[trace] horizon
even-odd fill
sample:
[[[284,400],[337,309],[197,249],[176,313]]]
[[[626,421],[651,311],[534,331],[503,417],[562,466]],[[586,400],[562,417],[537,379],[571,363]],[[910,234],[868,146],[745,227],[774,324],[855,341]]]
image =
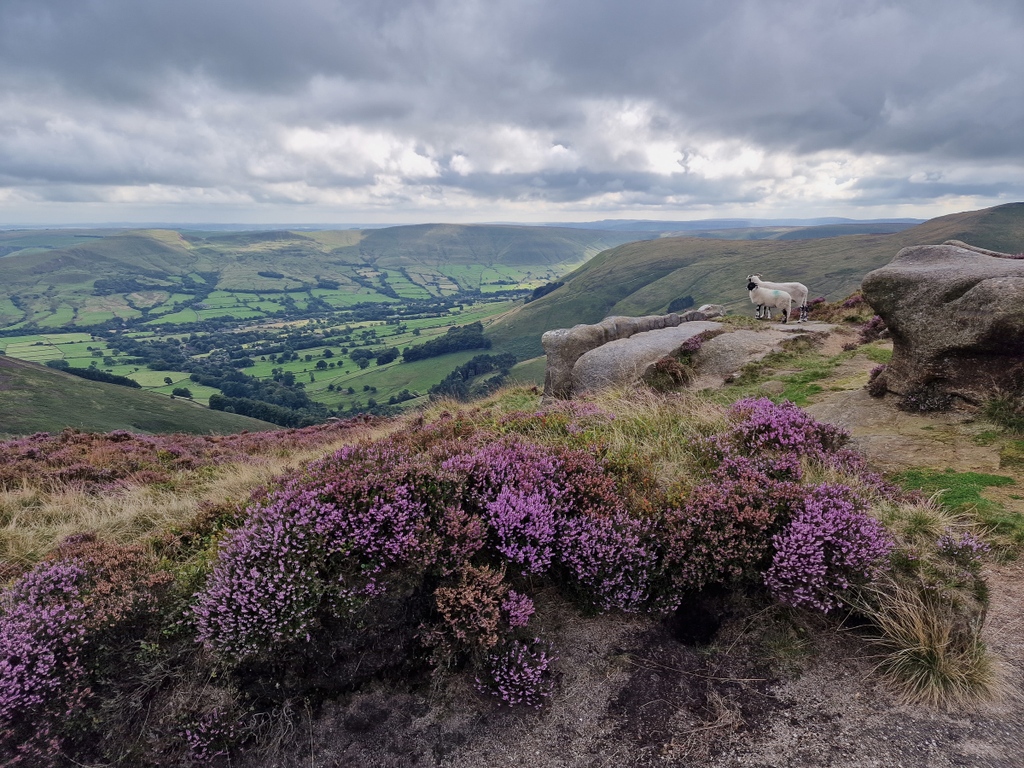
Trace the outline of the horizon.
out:
[[[611,218],[588,220],[531,222],[515,221],[480,221],[464,222],[446,221],[398,222],[385,224],[312,222],[285,223],[281,222],[253,223],[222,221],[190,222],[154,221],[63,222],[50,224],[32,224],[22,223],[0,224],[0,232],[14,232],[24,230],[104,230],[162,229],[184,231],[284,231],[291,230],[316,231],[450,225],[463,226],[557,227],[602,229],[599,225],[635,223],[639,225],[707,225],[707,229],[755,228],[773,226],[810,227],[844,223],[856,224],[875,223],[904,223],[916,225],[930,220],[923,218],[879,218],[857,219],[837,216],[802,219],[788,218],[723,217],[694,219],[659,219]],[[705,227],[690,226],[682,228],[697,230]],[[731,226],[720,226],[727,223]]]

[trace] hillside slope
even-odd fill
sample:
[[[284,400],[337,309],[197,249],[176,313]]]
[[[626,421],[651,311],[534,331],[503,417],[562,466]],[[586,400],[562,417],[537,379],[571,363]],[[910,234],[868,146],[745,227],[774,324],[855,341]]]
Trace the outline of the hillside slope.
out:
[[[506,316],[488,330],[496,349],[530,357],[541,353],[540,336],[545,330],[599,321],[608,315],[644,315],[664,312],[672,299],[689,295],[698,303],[720,303],[734,311],[743,311],[749,304],[743,278],[756,271],[775,281],[798,280],[809,286],[812,296],[824,296],[832,301],[856,290],[864,274],[888,263],[902,247],[956,239],[994,250],[1014,252],[1024,251],[1024,203],[1016,203],[983,210],[943,216],[897,233],[882,235],[856,235],[810,240],[720,241],[685,237],[629,243],[601,253],[563,279],[566,285]]]
[[[309,232],[276,231],[231,233],[164,230],[69,230],[0,232],[0,328],[20,323],[29,328],[92,325],[118,317],[129,320],[169,313],[185,306],[217,307],[216,291],[239,291],[273,300],[293,291],[323,298],[325,288],[339,293],[336,302],[379,301],[446,296],[518,285],[537,286],[574,268],[598,252],[632,240],[657,237],[657,233],[616,232],[548,227],[473,225],[424,225],[380,229]]]
[[[212,410],[180,399],[176,400],[119,386],[86,380],[44,366],[0,355],[0,439],[41,432],[57,432],[69,427],[87,431],[106,432],[116,430],[151,433],[229,434],[247,431],[279,430],[276,425],[243,416]]]

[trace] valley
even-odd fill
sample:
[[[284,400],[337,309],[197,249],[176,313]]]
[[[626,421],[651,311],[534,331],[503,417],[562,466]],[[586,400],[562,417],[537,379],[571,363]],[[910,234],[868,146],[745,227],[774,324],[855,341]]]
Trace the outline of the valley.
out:
[[[747,222],[701,223],[703,230],[681,230],[670,222],[596,223],[593,228],[492,225],[421,225],[365,230],[223,232],[187,230],[13,230],[0,233],[0,352],[8,356],[139,388],[145,393],[180,399],[292,428],[362,413],[388,415],[426,403],[433,391],[463,398],[485,394],[507,380],[536,385],[543,381],[542,332],[616,314],[660,314],[681,302],[720,303],[740,314],[750,305],[739,281],[750,272],[801,278],[815,294],[833,301],[855,291],[863,274],[887,262],[904,245],[960,238],[989,248],[1009,248],[1024,235],[1024,205],[1018,204],[944,217],[923,223],[829,223],[816,226],[736,226]],[[471,327],[479,337],[474,342],[411,359],[404,352]]]

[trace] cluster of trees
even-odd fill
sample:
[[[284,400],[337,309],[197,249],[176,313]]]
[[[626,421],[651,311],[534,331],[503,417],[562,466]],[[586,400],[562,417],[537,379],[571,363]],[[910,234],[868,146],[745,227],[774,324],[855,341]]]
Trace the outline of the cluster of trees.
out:
[[[95,367],[73,367],[64,360],[51,360],[46,363],[47,366],[85,379],[134,388],[140,388],[140,384],[132,379],[123,376],[112,374]]]
[[[241,397],[230,397],[214,393],[210,396],[209,405],[211,409],[244,415],[286,427],[293,428],[308,426],[322,422],[326,417],[320,418],[304,411],[280,406],[264,401]]]
[[[353,349],[348,356],[362,369],[368,367],[370,360],[376,359],[378,366],[387,364],[397,359],[400,353],[398,349],[394,347],[375,350],[360,348]]]
[[[669,304],[667,310],[669,313],[678,312],[688,309],[693,306],[695,302],[692,296],[688,295],[687,296],[676,298]]]
[[[448,397],[464,401],[494,390],[502,385],[516,361],[515,355],[508,353],[495,355],[478,355],[454,370],[438,384],[431,387],[429,391],[432,397]],[[471,383],[474,378],[498,370],[498,375],[490,378],[474,387]]]
[[[534,289],[529,296],[524,299],[524,304],[527,304],[542,297],[564,285],[564,281],[557,281],[540,286]]]
[[[445,335],[416,346],[407,348],[403,351],[402,356],[404,362],[410,362],[434,357],[453,352],[474,349],[491,349],[492,341],[484,337],[482,323],[478,321],[465,326],[456,326],[449,328]]]

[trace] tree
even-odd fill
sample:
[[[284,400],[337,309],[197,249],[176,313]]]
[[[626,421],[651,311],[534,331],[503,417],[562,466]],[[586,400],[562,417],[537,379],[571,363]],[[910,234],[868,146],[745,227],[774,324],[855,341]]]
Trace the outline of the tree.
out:
[[[169,385],[173,384],[173,381],[171,377],[167,376],[165,377],[164,378],[164,384]]]
[[[193,397],[193,395],[189,389],[185,387],[177,387],[172,390],[172,396],[182,397],[191,400]]]
[[[400,353],[398,349],[394,347],[391,347],[383,350],[377,354],[376,359],[378,366],[392,362],[398,357]]]

